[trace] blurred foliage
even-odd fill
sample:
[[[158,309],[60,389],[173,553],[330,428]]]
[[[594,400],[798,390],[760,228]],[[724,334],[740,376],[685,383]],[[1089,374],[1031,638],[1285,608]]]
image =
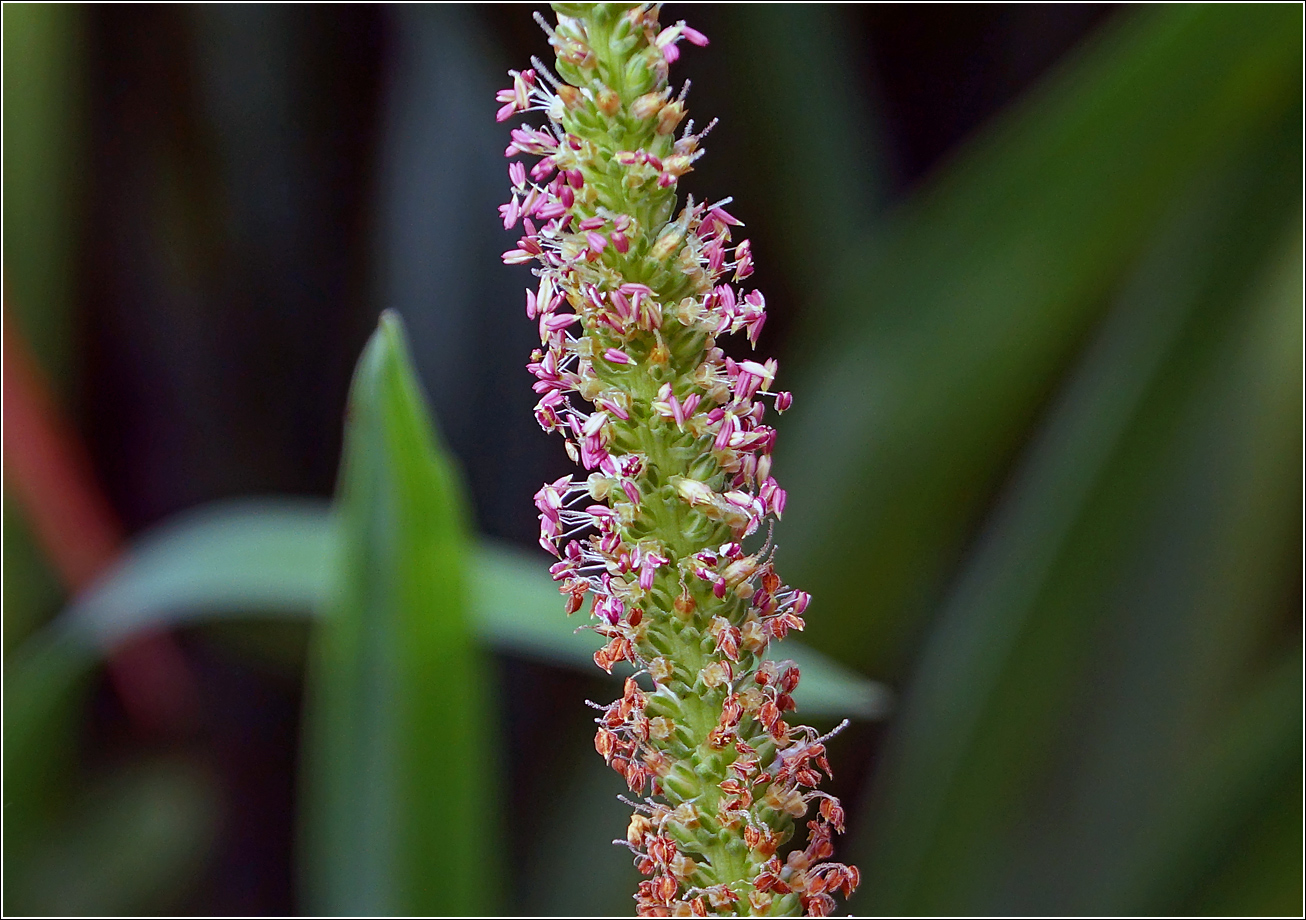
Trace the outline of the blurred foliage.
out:
[[[466,915],[493,913],[501,888],[496,876],[498,820],[494,791],[498,763],[483,664],[474,643],[467,608],[465,508],[454,470],[437,446],[426,405],[416,382],[398,316],[387,314],[362,356],[351,390],[338,500],[341,527],[335,585],[327,601],[307,679],[302,851],[306,905],[311,913]]]
[[[778,258],[803,301],[787,356],[798,400],[779,441],[790,514],[778,532],[788,572],[817,598],[806,639],[803,712],[873,715],[886,696],[862,674],[892,681],[902,697],[859,794],[846,798],[856,820],[840,852],[861,865],[865,884],[849,908],[860,914],[1296,914],[1302,909],[1301,420],[1302,416],[1301,7],[1155,6],[1124,10],[890,212],[882,213],[885,128],[854,90],[855,52],[830,8],[717,11],[726,34],[714,44],[741,95],[753,88],[770,102],[743,126],[749,168],[767,177]],[[171,909],[212,849],[224,800],[212,776],[189,761],[153,755],[86,770],[79,760],[99,655],[138,627],[316,612],[307,671],[299,862],[303,908],[324,913],[606,913],[627,909],[634,879],[627,854],[609,844],[625,820],[613,776],[589,750],[584,711],[549,735],[549,751],[528,750],[532,821],[509,822],[508,730],[520,701],[497,699],[487,677],[485,646],[553,665],[585,665],[593,637],[572,635],[541,565],[518,551],[470,538],[459,474],[435,435],[411,366],[421,367],[457,448],[485,419],[458,388],[482,352],[503,360],[497,317],[457,312],[466,292],[503,283],[472,266],[493,240],[469,216],[498,136],[476,121],[487,103],[485,38],[462,12],[399,12],[401,86],[387,114],[380,295],[419,320],[415,361],[396,317],[384,317],[355,372],[335,508],[285,498],[211,507],[166,522],[140,537],[109,576],[71,603],[58,623],[14,647],[57,594],[5,505],[5,909],[9,912],[128,913]],[[64,380],[68,368],[79,26],[69,8],[5,5],[5,271],[40,357]],[[468,474],[489,482],[527,442],[509,439]],[[508,861],[524,825],[535,833],[514,879]],[[526,383],[503,374],[477,385],[482,395]]]
[[[800,577],[827,605],[810,632],[818,646],[875,672],[907,675],[904,706],[871,791],[857,853],[868,882],[852,910],[879,913],[1163,913],[1203,902],[1206,877],[1241,852],[1242,896],[1286,912],[1301,900],[1300,839],[1263,846],[1261,867],[1236,844],[1245,823],[1293,798],[1292,788],[1263,804],[1285,766],[1300,767],[1300,704],[1284,700],[1220,787],[1233,801],[1194,837],[1171,830],[1211,803],[1172,794],[1216,769],[1197,754],[1247,722],[1227,723],[1295,604],[1293,550],[1300,500],[1300,10],[1181,7],[1141,11],[1105,34],[982,138],[901,213],[850,272],[820,324],[803,329],[809,398],[784,438],[795,510],[784,536],[801,551]],[[1266,888],[1267,866],[1293,867],[1281,884]]]
[[[57,609],[63,596],[53,571],[35,542],[29,526],[20,508],[6,495],[3,510],[3,569],[7,573],[3,581],[3,606],[6,611],[3,621],[3,648],[6,656]]]
[[[47,374],[65,395],[71,391],[72,307],[77,213],[82,170],[81,151],[81,17],[72,5],[6,4],[3,9],[3,87],[4,308],[7,318],[21,327]],[[24,514],[12,504],[6,487],[3,517],[3,555],[4,647],[6,652],[58,609],[60,590],[51,569],[40,557]]]
[[[95,650],[61,628],[49,628],[35,636],[5,662],[4,697],[5,870],[4,909],[8,915],[59,914],[66,915],[168,913],[184,902],[195,877],[210,857],[220,826],[220,793],[214,778],[200,766],[183,759],[147,755],[103,766],[88,774],[79,768],[80,732],[96,662]]]
[[[880,790],[885,813],[874,829],[875,910],[949,913],[974,904],[983,912],[1066,910],[1073,913],[1132,912],[1152,900],[1134,876],[1140,860],[1156,858],[1152,826],[1167,819],[1161,795],[1190,769],[1205,769],[1192,755],[1212,742],[1206,736],[1248,676],[1257,648],[1285,613],[1278,591],[1293,575],[1284,546],[1290,539],[1297,482],[1291,438],[1300,356],[1280,343],[1300,341],[1299,277],[1273,264],[1285,286],[1231,314],[1228,289],[1212,291],[1201,282],[1231,265],[1193,238],[1201,231],[1238,255],[1263,256],[1266,241],[1250,233],[1230,247],[1227,211],[1180,212],[1177,230],[1120,301],[1035,442],[985,529],[919,660]],[[1008,840],[1008,864],[992,865],[994,840]],[[1237,336],[1228,326],[1250,307],[1252,328]],[[1287,709],[1283,727],[1299,734],[1300,713]],[[1272,245],[1284,226],[1263,227]]]
[[[74,5],[7,3],[3,10],[3,61],[4,249],[6,310],[12,309],[48,374],[66,388],[72,366],[73,316],[77,220],[84,175],[84,99],[81,91],[84,54],[82,12]]]
[[[63,820],[49,827],[49,837],[7,873],[6,910],[12,914],[55,914],[69,916],[136,913],[144,908],[165,913],[181,904],[191,880],[206,861],[218,830],[219,805],[213,780],[188,762],[156,759],[118,768],[92,786]]]
[[[67,661],[72,670],[88,670],[100,655],[141,631],[198,624],[278,661],[295,654],[267,635],[273,624],[267,615],[303,622],[332,602],[340,537],[340,518],[324,503],[315,500],[283,498],[220,501],[179,514],[139,536],[129,550],[66,608],[57,624],[39,641],[76,651]],[[602,637],[588,630],[578,630],[576,621],[557,617],[558,586],[547,574],[549,556],[482,539],[467,547],[469,626],[485,647],[589,674]],[[805,713],[815,716],[874,719],[883,717],[893,705],[890,691],[792,639],[781,650],[803,669],[803,682],[794,695]],[[258,617],[261,640],[231,626]]]
[[[1300,48],[1278,9],[1143,9],[1103,33],[995,125],[897,214],[881,237],[865,242],[865,254],[839,265],[836,292],[798,334],[799,400],[781,446],[795,508],[784,526],[798,579],[830,606],[830,614],[813,620],[812,639],[833,654],[870,655],[857,664],[900,672],[908,648],[1003,475],[1141,245],[1173,200],[1221,151],[1296,111]]]

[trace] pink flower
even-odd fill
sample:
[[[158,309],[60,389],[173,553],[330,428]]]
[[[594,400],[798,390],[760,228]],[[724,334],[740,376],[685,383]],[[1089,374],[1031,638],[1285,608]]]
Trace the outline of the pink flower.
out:
[[[607,672],[624,661],[645,678],[627,677],[622,698],[601,709],[595,747],[635,791],[651,790],[626,836],[648,878],[636,894],[640,914],[764,913],[778,894],[798,896],[792,906],[820,916],[835,907],[829,891],[852,892],[857,870],[829,861],[832,834],[845,823],[838,801],[814,790],[825,765],[824,736],[787,722],[798,669],[766,659],[768,645],[803,627],[810,596],[783,584],[773,568],[770,540],[749,554],[743,542],[784,512],[787,496],[771,473],[776,430],[765,424],[766,398],[782,413],[793,403],[788,391],[772,392],[778,370],[775,360],[726,357],[718,337],[742,334],[756,347],[767,314],[762,293],[735,287],[755,272],[750,242],[731,242],[740,220],[726,209],[732,201],[676,203],[675,183],[692,169],[712,121],[696,134],[666,76],[681,40],[705,47],[709,40],[683,22],[661,29],[658,5],[639,5],[620,14],[621,42],[607,41],[614,20],[579,5],[554,28],[539,17],[559,58],[561,75],[584,73],[584,89],[565,83],[539,64],[497,94],[499,120],[524,112],[543,112],[545,124],[511,130],[508,201],[498,209],[506,229],[521,223],[525,235],[502,258],[508,264],[534,263],[539,287],[526,291],[525,314],[538,325],[541,343],[529,361],[540,427],[560,435],[569,458],[589,472],[583,482],[567,476],[542,486],[535,496],[542,547],[558,560],[550,567],[570,615],[592,599],[591,627],[605,642],[593,658]],[[711,823],[724,829],[739,852],[774,854],[790,821],[819,799],[806,847],[780,860],[722,862],[709,879],[695,873],[718,857],[691,829]],[[633,102],[602,80],[611,74],[640,73],[653,82]],[[649,681],[679,707],[646,713]],[[684,750],[733,751],[719,763],[686,760]],[[541,158],[532,167],[516,158],[523,154]]]

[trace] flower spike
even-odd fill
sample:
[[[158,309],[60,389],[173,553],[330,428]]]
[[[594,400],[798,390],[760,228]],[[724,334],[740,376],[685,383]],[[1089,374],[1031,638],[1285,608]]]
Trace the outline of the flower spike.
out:
[[[767,398],[782,413],[794,397],[776,389],[775,360],[733,360],[716,344],[719,336],[741,333],[754,347],[765,319],[765,300],[759,291],[738,288],[755,271],[750,243],[732,238],[742,225],[729,198],[707,205],[689,200],[677,211],[677,184],[703,153],[701,142],[716,120],[696,134],[685,112],[688,81],[677,95],[667,81],[682,40],[702,48],[709,39],[682,21],[662,28],[658,4],[554,4],[556,27],[536,14],[557,56],[553,73],[538,60],[496,96],[500,122],[523,113],[544,112],[544,125],[513,128],[508,149],[511,198],[500,210],[505,227],[525,230],[504,263],[537,265],[538,290],[526,292],[526,316],[538,324],[542,346],[530,356],[540,426],[563,436],[567,453],[589,473],[547,483],[536,493],[541,545],[558,560],[551,568],[569,615],[589,604],[593,629],[606,641],[593,658],[606,672],[630,662],[621,698],[598,709],[595,748],[638,798],[624,840],[645,878],[634,897],[644,917],[752,913],[825,916],[858,885],[857,869],[831,861],[833,834],[844,831],[845,811],[835,798],[815,788],[830,771],[825,744],[833,737],[787,721],[800,675],[793,662],[768,658],[772,643],[803,627],[810,595],[783,584],[773,568],[771,540],[749,553],[744,542],[782,514],[787,496],[770,472],[775,430],[765,423]],[[799,821],[808,831],[803,845],[789,845]]]

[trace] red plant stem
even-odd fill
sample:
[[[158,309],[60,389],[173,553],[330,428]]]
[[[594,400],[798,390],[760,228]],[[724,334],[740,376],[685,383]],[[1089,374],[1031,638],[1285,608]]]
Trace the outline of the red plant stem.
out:
[[[9,296],[6,290],[3,315],[3,467],[6,486],[25,511],[36,538],[70,595],[80,592],[102,574],[122,552],[126,541],[121,524],[97,483],[87,451],[58,406],[20,331],[10,320]],[[107,661],[108,676],[132,722],[140,729],[152,732],[176,728],[190,720],[198,705],[198,690],[180,648],[166,630],[141,632],[109,651]]]

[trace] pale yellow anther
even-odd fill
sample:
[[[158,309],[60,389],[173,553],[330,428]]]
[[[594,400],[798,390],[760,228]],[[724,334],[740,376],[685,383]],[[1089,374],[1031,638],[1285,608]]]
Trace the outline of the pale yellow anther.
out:
[[[649,256],[656,261],[664,261],[674,254],[684,240],[683,231],[677,226],[673,225],[665,230],[659,237],[651,248]]]
[[[649,672],[654,681],[658,683],[664,683],[671,679],[674,674],[674,667],[670,660],[663,656],[657,656],[649,664]]]
[[[703,668],[700,675],[705,686],[714,689],[729,681],[731,675],[727,664],[719,661],[713,661]]]
[[[675,732],[675,723],[670,719],[663,716],[657,716],[649,720],[649,734],[652,739],[660,741],[665,741],[672,737]]]
[[[646,817],[638,812],[632,815],[628,826],[627,839],[633,846],[641,846],[645,837],[653,828],[652,822]]]
[[[645,120],[658,114],[665,104],[665,96],[663,92],[651,92],[637,98],[631,105],[631,115],[639,120]]]

